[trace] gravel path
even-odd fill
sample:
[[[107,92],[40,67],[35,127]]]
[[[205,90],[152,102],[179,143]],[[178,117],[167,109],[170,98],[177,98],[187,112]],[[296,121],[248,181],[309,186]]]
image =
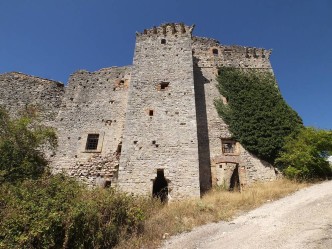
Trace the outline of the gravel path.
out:
[[[246,249],[275,248],[294,249],[299,248],[303,249],[310,248],[332,248],[332,181],[328,181],[301,190],[289,196],[274,202],[266,204],[244,215],[238,217],[230,222],[222,222],[205,225],[197,228],[191,232],[178,235],[172,237],[164,243],[163,249],[213,249],[226,248]]]

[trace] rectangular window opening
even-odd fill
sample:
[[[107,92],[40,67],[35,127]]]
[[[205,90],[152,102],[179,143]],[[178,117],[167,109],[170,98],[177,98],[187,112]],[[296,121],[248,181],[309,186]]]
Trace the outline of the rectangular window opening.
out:
[[[219,53],[218,49],[213,49],[212,52],[214,56],[218,56],[218,52]]]
[[[235,147],[236,143],[233,141],[223,141],[222,144],[222,152],[227,154],[228,153],[235,153],[236,151],[235,152]]]
[[[89,150],[97,150],[98,146],[99,134],[88,134],[86,146],[86,148],[84,149]]]
[[[160,85],[160,90],[166,90],[168,88],[169,84],[169,82],[161,82]]]
[[[153,110],[149,110],[149,116],[153,116],[154,115],[154,111]]]

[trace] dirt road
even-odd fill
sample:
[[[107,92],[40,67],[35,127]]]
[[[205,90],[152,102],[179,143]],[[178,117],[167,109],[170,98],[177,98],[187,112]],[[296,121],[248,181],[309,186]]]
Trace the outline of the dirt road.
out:
[[[328,181],[299,191],[292,195],[274,202],[266,204],[244,215],[238,217],[230,222],[223,222],[205,225],[196,229],[189,233],[181,234],[170,238],[164,245],[163,249],[208,249],[231,248],[240,249],[281,248],[286,249],[327,248],[332,249],[332,181]]]

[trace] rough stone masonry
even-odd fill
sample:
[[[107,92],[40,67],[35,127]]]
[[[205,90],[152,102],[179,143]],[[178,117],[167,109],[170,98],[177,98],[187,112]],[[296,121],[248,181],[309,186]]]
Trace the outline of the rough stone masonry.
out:
[[[136,44],[132,66],[105,68],[95,72],[80,70],[71,75],[66,87],[62,83],[14,72],[0,75],[0,104],[6,107],[13,116],[31,104],[38,107],[45,123],[52,126],[56,129],[59,141],[59,145],[55,154],[50,155],[51,166],[53,173],[62,172],[79,179],[92,186],[115,187],[127,192],[136,194],[160,196],[166,193],[169,198],[176,199],[199,196],[214,185],[227,188],[240,187],[258,180],[272,180],[276,178],[275,170],[272,166],[251,154],[233,139],[225,123],[218,115],[213,102],[218,98],[224,99],[216,89],[218,68],[222,66],[266,70],[272,71],[269,59],[271,51],[259,48],[222,45],[214,39],[192,36],[194,26],[188,26],[181,23],[169,23],[136,33]]]

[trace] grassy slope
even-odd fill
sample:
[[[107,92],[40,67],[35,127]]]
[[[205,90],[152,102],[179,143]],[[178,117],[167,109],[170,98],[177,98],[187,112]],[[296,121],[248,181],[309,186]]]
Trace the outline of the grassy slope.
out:
[[[163,206],[157,203],[150,203],[152,204],[149,210],[148,217],[144,224],[143,233],[138,236],[137,235],[128,240],[122,240],[117,248],[121,249],[140,248],[157,248],[160,244],[163,238],[185,231],[189,231],[193,228],[210,222],[225,221],[229,220],[237,214],[253,209],[267,202],[281,198],[306,186],[308,184],[291,181],[285,179],[281,179],[276,181],[263,183],[257,183],[241,192],[231,192],[224,190],[213,190],[206,194],[202,199],[197,200],[187,200],[176,202]]]

